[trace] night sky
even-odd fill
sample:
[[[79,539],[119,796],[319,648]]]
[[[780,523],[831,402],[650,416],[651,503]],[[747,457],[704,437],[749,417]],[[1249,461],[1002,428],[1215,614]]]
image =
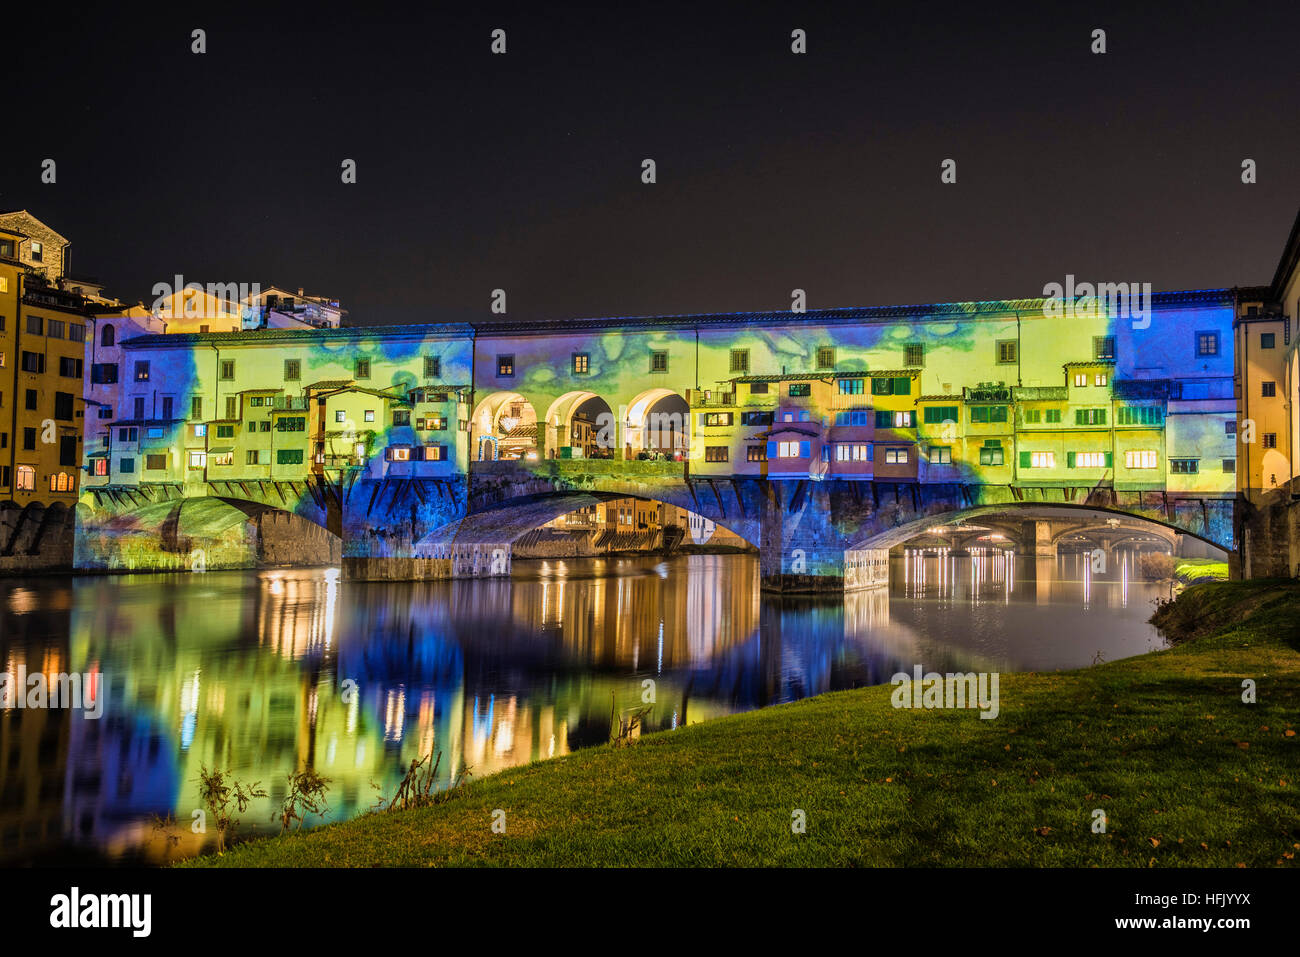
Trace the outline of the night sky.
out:
[[[303,3],[282,14],[178,11],[144,20],[115,5],[87,14],[51,7],[7,42],[7,140],[0,163],[0,209],[27,208],[72,240],[72,273],[97,277],[124,300],[150,299],[156,281],[271,283],[341,298],[354,324],[488,319],[491,290],[507,290],[510,319],[789,309],[792,288],[806,289],[809,308],[1035,296],[1052,280],[1151,282],[1155,290],[1268,283],[1300,203],[1300,4],[1180,4],[1163,13],[1110,5],[947,8],[907,4],[881,12],[864,3],[811,12],[803,5],[674,6],[661,3],[541,9],[426,7],[426,14],[367,14],[368,4],[328,14]],[[507,30],[507,55],[489,53],[493,28]],[[792,55],[790,31],[807,30],[808,54]],[[957,184],[940,183],[940,162],[957,159]],[[1241,184],[1242,159],[1258,162],[1258,184]],[[357,185],[340,183],[343,159],[358,161]],[[1107,30],[1107,54],[1089,52],[1094,27]],[[57,160],[57,184],[39,182],[44,157]],[[193,28],[207,30],[207,54],[190,53]],[[658,183],[641,184],[641,161],[656,160]]]

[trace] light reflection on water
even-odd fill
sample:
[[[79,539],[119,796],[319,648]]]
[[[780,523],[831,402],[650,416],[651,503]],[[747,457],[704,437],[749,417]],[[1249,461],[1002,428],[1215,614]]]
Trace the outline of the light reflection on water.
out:
[[[198,803],[199,767],[230,769],[242,783],[257,781],[270,793],[240,816],[242,834],[270,830],[290,772],[311,765],[330,780],[330,820],[354,816],[392,793],[412,758],[440,751],[440,786],[468,768],[477,776],[608,740],[611,711],[638,708],[651,680],[656,700],[645,729],[662,730],[822,692],[885,682],[899,670],[1037,670],[1082,666],[1163,646],[1146,621],[1156,586],[1130,580],[1126,558],[1107,572],[1093,572],[1086,558],[910,557],[894,559],[890,588],[851,593],[841,598],[776,601],[760,595],[755,557],[717,556],[518,562],[512,580],[411,583],[340,583],[337,568],[0,582],[0,661],[6,670],[103,671],[106,690],[103,718],[53,710],[0,712],[0,852],[7,860],[67,858],[67,847],[119,859],[196,853],[206,840],[188,827]],[[180,843],[171,848],[153,818],[173,816]]]

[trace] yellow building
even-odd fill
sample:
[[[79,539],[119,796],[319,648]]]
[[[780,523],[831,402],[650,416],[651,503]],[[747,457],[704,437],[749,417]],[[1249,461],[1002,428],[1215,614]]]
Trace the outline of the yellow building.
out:
[[[53,231],[40,229],[41,241],[8,224],[0,226],[0,499],[11,500],[19,506],[60,502],[70,507],[76,502],[82,458],[83,370],[87,324],[83,297],[56,286],[66,257],[66,240],[60,246],[50,241]],[[5,214],[0,220],[11,220],[16,214]]]

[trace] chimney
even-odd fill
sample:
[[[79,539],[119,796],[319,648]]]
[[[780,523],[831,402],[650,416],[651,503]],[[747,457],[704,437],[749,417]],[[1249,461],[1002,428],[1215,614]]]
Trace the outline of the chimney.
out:
[[[303,287],[299,287],[297,291],[297,295],[300,300],[304,295],[304,291]]]

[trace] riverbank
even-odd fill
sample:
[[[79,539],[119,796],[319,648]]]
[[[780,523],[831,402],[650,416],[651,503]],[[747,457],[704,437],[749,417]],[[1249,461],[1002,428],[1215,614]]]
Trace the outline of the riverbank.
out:
[[[835,693],[644,737],[630,748],[599,747],[513,769],[470,784],[444,803],[422,810],[370,815],[310,832],[244,844],[223,855],[186,862],[191,866],[422,866],[439,865],[578,866],[946,865],[955,866],[1294,866],[1300,841],[1297,789],[1300,785],[1300,585],[1284,582],[1233,582],[1193,586],[1157,615],[1176,644],[1171,649],[1073,672],[1001,675],[999,718],[981,721],[978,710],[902,710],[891,707],[889,686]],[[1242,703],[1243,679],[1255,681],[1256,704]],[[806,834],[792,832],[800,811],[806,818]]]

